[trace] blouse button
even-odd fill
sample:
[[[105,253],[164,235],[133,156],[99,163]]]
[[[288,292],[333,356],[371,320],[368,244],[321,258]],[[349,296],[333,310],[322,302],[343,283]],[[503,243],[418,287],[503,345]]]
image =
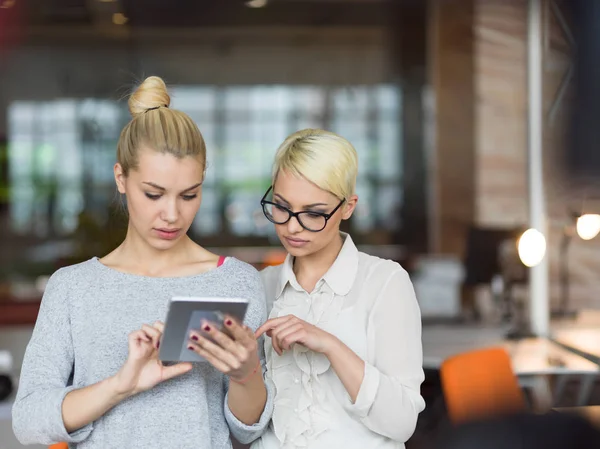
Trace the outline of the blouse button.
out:
[[[298,413],[298,409],[296,407],[294,410],[294,413]]]
[[[294,383],[298,384],[300,382],[298,378],[294,378]]]

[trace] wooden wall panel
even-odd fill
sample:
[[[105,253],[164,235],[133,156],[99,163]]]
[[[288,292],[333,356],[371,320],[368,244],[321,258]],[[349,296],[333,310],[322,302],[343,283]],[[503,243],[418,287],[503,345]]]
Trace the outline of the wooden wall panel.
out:
[[[463,251],[466,234],[475,217],[475,123],[474,58],[473,22],[474,0],[447,0],[431,2],[430,43],[429,51],[430,63],[430,76],[435,94],[435,133],[433,174],[431,178],[434,185],[433,225],[431,229],[435,235],[433,252],[461,255]]]
[[[500,226],[513,227],[527,221],[526,147],[527,141],[527,90],[526,13],[526,0],[477,0],[475,11],[475,24],[476,134],[476,165],[476,216],[478,224],[486,226]]]

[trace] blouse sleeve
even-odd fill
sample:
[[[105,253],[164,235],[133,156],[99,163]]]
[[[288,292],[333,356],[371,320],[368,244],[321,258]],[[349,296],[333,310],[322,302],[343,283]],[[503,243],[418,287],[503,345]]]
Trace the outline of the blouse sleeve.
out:
[[[371,430],[396,441],[405,442],[412,436],[416,427],[418,414],[425,408],[425,403],[420,394],[420,386],[424,379],[422,364],[421,322],[420,312],[412,284],[406,271],[402,269],[394,271],[376,299],[369,317],[367,331],[369,360],[365,362],[364,377],[355,402],[347,401],[345,408]]]

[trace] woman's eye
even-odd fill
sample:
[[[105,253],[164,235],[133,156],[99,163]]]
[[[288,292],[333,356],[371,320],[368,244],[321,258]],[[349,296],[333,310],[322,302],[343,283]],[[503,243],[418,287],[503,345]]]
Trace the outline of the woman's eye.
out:
[[[196,198],[197,198],[197,194],[192,194],[194,195],[183,195],[183,199],[186,201],[190,201]]]
[[[159,199],[161,195],[157,194],[155,194],[145,193],[146,197],[147,197],[152,200],[157,200]]]
[[[313,212],[307,211],[306,214],[307,214],[309,218],[319,218],[323,216],[323,214],[318,212]]]

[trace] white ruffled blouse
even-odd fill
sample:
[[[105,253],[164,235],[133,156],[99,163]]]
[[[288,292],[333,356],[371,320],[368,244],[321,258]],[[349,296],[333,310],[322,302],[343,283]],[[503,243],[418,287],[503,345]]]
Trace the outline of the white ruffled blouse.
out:
[[[273,350],[270,338],[265,337],[267,368],[266,379],[275,385],[274,411],[271,425],[265,434],[252,445],[252,449],[327,449],[402,448],[414,431],[418,414],[424,409],[424,402],[420,394],[420,385],[423,381],[420,313],[410,279],[399,264],[359,252],[348,234],[342,234],[345,240],[337,260],[309,294],[298,283],[293,271],[293,259],[288,255],[283,265],[267,268],[261,273],[270,310],[269,318],[294,315],[335,335],[365,361],[364,379],[354,403],[330,365],[329,358],[297,344],[280,356]]]

